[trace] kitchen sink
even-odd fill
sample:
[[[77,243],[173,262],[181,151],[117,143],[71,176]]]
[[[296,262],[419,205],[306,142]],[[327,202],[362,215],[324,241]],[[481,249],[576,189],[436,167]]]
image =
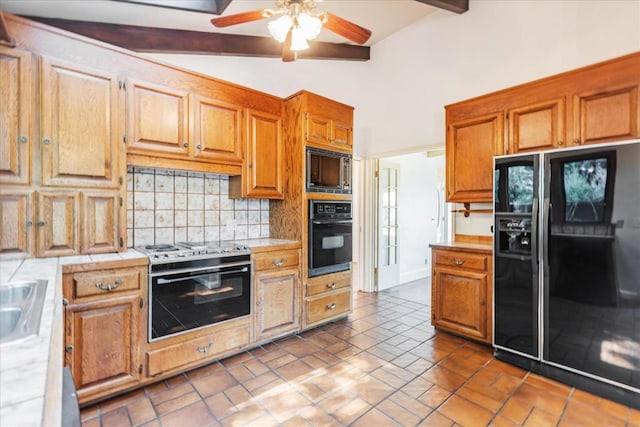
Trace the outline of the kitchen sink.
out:
[[[0,344],[4,344],[22,338],[37,334],[39,328],[46,288],[48,281],[44,280],[34,280],[32,281],[23,281],[0,284]]]

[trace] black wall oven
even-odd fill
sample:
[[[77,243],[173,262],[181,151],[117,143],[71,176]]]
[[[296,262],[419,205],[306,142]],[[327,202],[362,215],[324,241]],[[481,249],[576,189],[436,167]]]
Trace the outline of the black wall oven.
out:
[[[309,277],[349,270],[352,259],[352,221],[351,202],[332,202],[311,200],[309,206]]]
[[[250,255],[206,257],[162,263],[152,265],[149,277],[149,341],[157,340],[242,316],[250,314],[250,282],[251,278]]]

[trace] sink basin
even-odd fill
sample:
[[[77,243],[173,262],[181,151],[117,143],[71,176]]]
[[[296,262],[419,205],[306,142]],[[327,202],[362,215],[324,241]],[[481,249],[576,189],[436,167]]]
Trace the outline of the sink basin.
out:
[[[4,344],[22,338],[37,334],[39,328],[46,288],[48,282],[45,280],[34,280],[32,281],[23,281],[0,284],[0,344]]]

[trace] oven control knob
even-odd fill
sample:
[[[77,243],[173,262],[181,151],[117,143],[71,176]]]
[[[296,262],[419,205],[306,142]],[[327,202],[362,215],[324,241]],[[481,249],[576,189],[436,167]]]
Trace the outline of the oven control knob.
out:
[[[185,254],[183,253],[178,253],[177,256],[180,257],[185,257]]]

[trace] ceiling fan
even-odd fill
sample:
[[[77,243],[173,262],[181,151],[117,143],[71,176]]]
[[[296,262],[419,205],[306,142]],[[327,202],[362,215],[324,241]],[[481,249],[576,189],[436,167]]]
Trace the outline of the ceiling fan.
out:
[[[307,41],[315,38],[323,27],[357,44],[364,44],[371,37],[371,31],[336,15],[322,11],[316,11],[316,0],[277,0],[275,9],[254,10],[211,19],[213,25],[220,28],[276,17],[278,17],[267,24],[272,37],[283,44],[282,57],[283,62],[290,62],[296,59],[297,51],[303,50],[309,47]]]

